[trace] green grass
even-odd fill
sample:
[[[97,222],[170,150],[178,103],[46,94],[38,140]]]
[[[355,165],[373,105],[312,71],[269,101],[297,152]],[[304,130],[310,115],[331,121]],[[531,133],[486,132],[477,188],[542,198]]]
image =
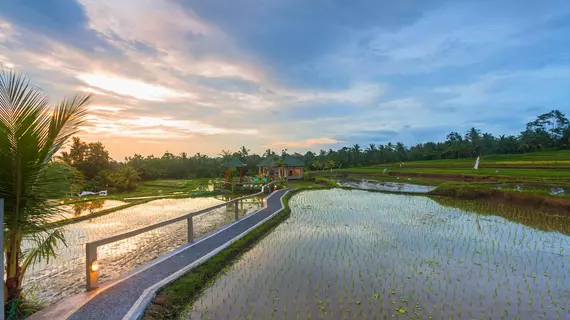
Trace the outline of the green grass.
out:
[[[65,204],[70,204],[93,200],[108,199],[126,201],[126,198],[144,197],[153,196],[160,196],[165,198],[178,197],[188,197],[192,191],[197,191],[200,185],[208,186],[211,179],[182,179],[180,180],[160,180],[139,182],[135,190],[128,192],[118,192],[113,188],[108,188],[108,196],[96,196],[72,197],[60,199]],[[180,192],[185,193],[185,195],[180,193]]]
[[[491,169],[481,168],[477,170],[473,169],[446,169],[440,168],[436,169],[428,168],[395,168],[392,172],[416,172],[430,174],[430,173],[439,174],[473,175],[478,175],[502,177],[539,178],[562,179],[570,179],[570,170],[566,169],[502,169]],[[366,168],[358,168],[355,170],[376,170],[378,169]]]
[[[549,166],[553,167],[558,166],[570,166],[570,150],[561,150],[559,151],[537,152],[533,153],[521,154],[495,155],[487,155],[481,156],[480,162],[480,166],[500,166],[507,165],[530,166]],[[407,167],[434,166],[439,166],[443,167],[456,166],[472,168],[475,162],[476,158],[470,159],[455,159],[433,160],[409,161],[404,161],[404,166]],[[378,167],[389,167],[399,167],[401,162],[397,162],[393,163],[376,165]]]
[[[296,193],[309,189],[315,189],[314,185],[308,185],[307,188],[299,188],[291,191],[283,197],[284,208],[281,212],[252,231],[213,257],[162,289],[152,303],[145,312],[143,319],[176,319],[187,307],[202,291],[207,285],[217,277],[223,274],[226,269],[230,266],[244,253],[251,248],[267,234],[283,221],[287,219],[290,214],[289,199]],[[296,180],[294,183],[289,182],[289,187],[293,184],[302,184]]]

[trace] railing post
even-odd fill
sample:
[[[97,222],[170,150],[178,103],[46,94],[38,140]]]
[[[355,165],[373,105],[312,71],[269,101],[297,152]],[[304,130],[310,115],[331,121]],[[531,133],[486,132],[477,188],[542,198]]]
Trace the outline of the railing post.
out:
[[[235,219],[236,221],[239,220],[239,204],[238,200],[235,200],[234,203],[234,207]]]
[[[193,242],[193,217],[191,216],[187,218],[187,239],[188,243]]]
[[[86,290],[88,291],[96,289],[98,286],[98,274],[99,276],[97,257],[97,246],[92,245],[91,243],[87,243],[86,246]]]

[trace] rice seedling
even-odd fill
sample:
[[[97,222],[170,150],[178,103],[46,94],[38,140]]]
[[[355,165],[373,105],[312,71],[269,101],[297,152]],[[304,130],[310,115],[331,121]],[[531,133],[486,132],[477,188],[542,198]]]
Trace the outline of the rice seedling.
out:
[[[292,198],[290,204],[292,211],[290,218],[262,240],[219,278],[193,303],[189,316],[193,319],[217,318],[234,319],[250,315],[254,318],[345,319],[383,318],[408,319],[545,319],[570,318],[570,309],[567,288],[570,284],[566,268],[570,259],[569,219],[497,205],[445,199],[445,205],[426,197],[384,194],[335,189],[302,192]],[[217,299],[217,294],[230,292],[232,302]]]

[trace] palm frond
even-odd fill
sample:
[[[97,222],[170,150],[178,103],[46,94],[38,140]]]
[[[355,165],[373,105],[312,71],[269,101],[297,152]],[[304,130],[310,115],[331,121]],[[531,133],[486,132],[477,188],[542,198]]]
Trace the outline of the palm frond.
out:
[[[56,249],[58,248],[58,242],[59,242],[66,246],[64,235],[61,229],[57,229],[52,229],[48,231],[36,232],[28,236],[26,240],[31,241],[34,245],[33,249],[30,249],[22,253],[24,257],[22,264],[22,273],[25,274],[26,269],[38,261],[45,260],[47,264],[51,258],[57,257]]]
[[[5,199],[5,222],[4,227],[8,236],[6,240],[15,250],[9,260],[11,272],[9,276],[17,276],[17,257],[20,253],[17,248],[21,245],[21,241],[31,241],[35,249],[24,252],[23,270],[40,259],[48,259],[55,256],[58,244],[66,245],[60,229],[48,230],[43,227],[58,213],[57,204],[49,199],[56,197],[60,188],[53,188],[58,182],[57,175],[49,175],[50,160],[70,137],[77,132],[85,116],[87,105],[91,99],[90,95],[77,95],[70,100],[64,100],[53,109],[49,105],[49,101],[45,93],[40,89],[31,85],[25,76],[12,71],[1,71],[0,79],[0,197]]]

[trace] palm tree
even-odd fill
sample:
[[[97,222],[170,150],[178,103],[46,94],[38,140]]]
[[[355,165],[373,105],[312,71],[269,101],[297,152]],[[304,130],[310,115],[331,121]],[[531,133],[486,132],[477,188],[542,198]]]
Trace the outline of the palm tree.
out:
[[[335,162],[332,160],[327,160],[325,163],[325,167],[330,169],[332,173],[333,166],[334,167],[335,166]]]
[[[51,160],[54,155],[78,129],[84,120],[91,96],[78,94],[71,100],[63,100],[51,109],[47,96],[42,90],[31,85],[26,77],[11,71],[1,71],[0,78],[0,197],[5,199],[5,211],[4,230],[6,258],[6,279],[7,301],[19,302],[23,276],[28,267],[40,259],[48,259],[55,256],[58,241],[65,243],[61,229],[46,229],[45,224],[58,212],[54,202],[48,200],[60,196],[56,185],[61,181],[61,175],[49,176],[46,172]],[[22,251],[22,244],[25,240],[33,243],[33,249]]]
[[[251,150],[246,148],[245,146],[242,146],[238,152],[240,156],[241,159],[242,157],[242,160],[246,158],[249,154],[249,153]]]
[[[231,150],[226,149],[222,149],[219,155],[221,156],[224,163],[230,160],[233,154],[231,151]]]
[[[376,156],[377,151],[376,144],[372,143],[370,143],[368,148],[365,150],[368,157],[368,160],[370,164],[375,164]]]
[[[140,175],[135,169],[128,165],[126,165],[118,172],[116,174],[114,179],[118,190],[126,191],[130,191],[136,189],[136,182],[140,180]]]
[[[359,144],[354,144],[352,148],[352,149],[354,156],[354,166],[360,166],[360,158],[361,148]]]

